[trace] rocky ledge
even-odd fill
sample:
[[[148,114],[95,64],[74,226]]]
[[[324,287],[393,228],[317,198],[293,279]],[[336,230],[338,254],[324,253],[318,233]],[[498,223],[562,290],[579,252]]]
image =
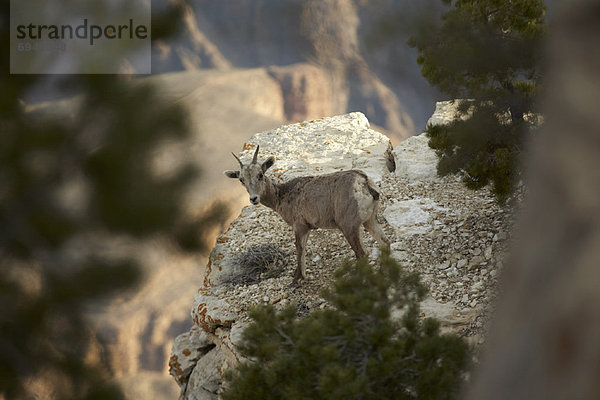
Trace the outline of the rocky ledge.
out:
[[[423,280],[429,287],[429,296],[421,305],[422,315],[436,317],[441,321],[443,329],[459,333],[476,343],[483,342],[486,317],[497,289],[497,275],[502,268],[511,218],[509,211],[499,207],[488,190],[470,191],[455,177],[436,177],[436,157],[423,134],[400,143],[393,151],[387,137],[370,129],[368,120],[359,112],[344,115],[290,125],[254,135],[243,147],[242,160],[249,158],[256,145],[260,145],[261,157],[276,156],[276,162],[270,172],[272,179],[286,180],[295,176],[317,174],[354,168],[364,170],[378,184],[381,194],[380,219],[391,242],[392,255],[405,267],[420,272]],[[176,339],[170,362],[170,371],[181,388],[183,399],[210,399],[218,397],[223,371],[241,361],[236,345],[245,326],[249,323],[248,310],[257,304],[272,304],[279,309],[293,301],[301,317],[314,309],[329,307],[319,291],[332,281],[333,272],[345,259],[353,257],[353,251],[338,230],[312,230],[307,247],[307,278],[298,289],[289,288],[296,264],[293,232],[274,211],[260,205],[246,207],[219,238],[210,258],[203,285],[195,296],[192,311],[193,328]],[[454,111],[451,103],[439,103],[430,123],[448,121]],[[373,259],[377,256],[376,243],[367,231],[363,231],[363,241]]]

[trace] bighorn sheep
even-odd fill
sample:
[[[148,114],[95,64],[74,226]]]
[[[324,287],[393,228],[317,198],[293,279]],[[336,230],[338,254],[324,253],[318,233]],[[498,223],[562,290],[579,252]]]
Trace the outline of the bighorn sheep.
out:
[[[360,236],[360,226],[363,225],[373,236],[381,246],[389,246],[389,241],[376,219],[379,194],[370,178],[363,171],[351,170],[338,172],[317,176],[298,177],[281,184],[274,183],[264,174],[274,163],[274,158],[270,157],[260,165],[257,161],[259,146],[257,146],[251,163],[245,166],[233,152],[241,170],[223,172],[227,177],[240,180],[249,193],[251,203],[255,205],[261,203],[277,212],[294,230],[297,255],[297,267],[292,285],[297,285],[300,279],[305,279],[305,247],[310,229],[320,228],[339,228],[352,248],[357,258],[365,255]]]

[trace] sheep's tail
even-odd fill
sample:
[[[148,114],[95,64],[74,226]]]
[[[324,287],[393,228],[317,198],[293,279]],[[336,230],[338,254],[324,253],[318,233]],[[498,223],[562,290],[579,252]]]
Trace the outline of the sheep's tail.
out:
[[[367,187],[370,193],[375,201],[378,201],[380,197],[380,193],[375,189],[372,187],[367,183]]]
[[[352,170],[356,173],[361,176],[365,179],[365,183],[369,192],[375,201],[378,201],[380,197],[380,193],[374,188],[370,185],[371,181],[369,177],[363,171],[357,170]]]
[[[380,193],[374,188],[370,185],[369,186],[369,181],[367,181],[367,187],[374,200],[375,204],[374,213],[373,217],[379,224],[383,224],[383,221],[381,220],[377,217],[379,206],[380,208],[380,204],[378,201],[380,197]]]

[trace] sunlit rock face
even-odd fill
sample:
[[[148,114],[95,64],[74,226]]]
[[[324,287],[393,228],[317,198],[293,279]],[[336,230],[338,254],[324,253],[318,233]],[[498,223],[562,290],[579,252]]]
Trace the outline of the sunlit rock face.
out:
[[[287,180],[297,176],[314,175],[352,169],[361,169],[377,182],[383,175],[393,170],[391,155],[392,148],[390,140],[384,135],[372,129],[365,115],[359,112],[301,122],[296,124],[283,126],[276,129],[255,134],[245,146],[241,156],[251,158],[256,145],[260,145],[259,161],[272,155],[276,157],[276,163],[271,169],[277,179]]]
[[[449,100],[451,101],[446,101],[436,102],[436,106],[433,114],[427,122],[427,125],[443,125],[447,124],[451,122],[456,118],[459,101]]]
[[[428,146],[428,139],[425,134],[411,137],[405,140],[393,149],[393,155],[396,168],[394,173],[400,178],[406,178],[411,181],[436,179],[437,175],[437,157],[434,150]]]

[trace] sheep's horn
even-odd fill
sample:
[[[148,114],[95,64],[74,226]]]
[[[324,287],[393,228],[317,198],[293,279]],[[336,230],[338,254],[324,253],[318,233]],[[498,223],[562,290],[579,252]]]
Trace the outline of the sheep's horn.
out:
[[[256,163],[257,161],[257,156],[259,151],[259,147],[261,146],[257,145],[256,150],[253,157],[252,163]]]
[[[232,154],[234,157],[238,162],[240,166],[240,168],[243,168],[243,165],[239,158],[232,152]]]

